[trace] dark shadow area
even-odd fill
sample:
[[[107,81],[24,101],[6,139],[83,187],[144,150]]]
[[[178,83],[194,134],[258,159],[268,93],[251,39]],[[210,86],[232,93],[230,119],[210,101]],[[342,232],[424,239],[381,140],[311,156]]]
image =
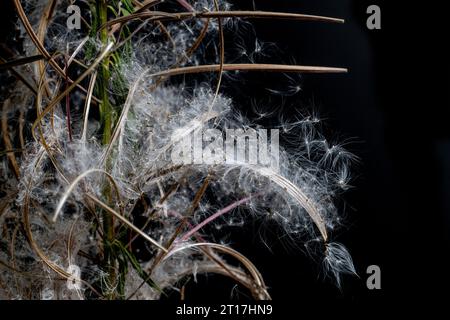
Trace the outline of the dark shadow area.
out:
[[[266,58],[274,63],[289,63],[343,67],[349,68],[349,74],[329,75],[307,75],[289,80],[279,75],[245,74],[240,82],[224,81],[224,92],[234,99],[236,108],[251,117],[250,105],[256,101],[283,106],[284,118],[294,117],[297,111],[316,112],[324,121],[324,130],[327,136],[346,143],[346,148],[359,157],[359,162],[353,168],[353,188],[343,194],[338,206],[345,215],[345,224],[331,236],[333,240],[345,244],[352,255],[359,277],[345,277],[341,291],[321,273],[320,261],[312,261],[300,244],[285,239],[275,226],[250,225],[243,231],[229,231],[233,247],[248,256],[263,274],[274,301],[364,301],[395,300],[405,296],[412,298],[435,294],[444,290],[449,283],[446,260],[450,247],[450,136],[449,123],[450,94],[449,67],[450,50],[443,42],[448,40],[448,12],[441,3],[427,6],[411,4],[406,1],[389,1],[343,0],[337,1],[299,0],[276,0],[257,3],[256,10],[296,12],[346,18],[344,25],[309,22],[275,21],[260,20],[251,22],[261,43],[276,43],[275,55]],[[197,285],[191,280],[187,287],[187,296],[193,300],[229,298],[234,284],[217,276],[200,278]],[[7,45],[14,41],[13,11],[1,1],[1,42]],[[382,30],[368,30],[366,26],[366,8],[371,4],[378,4],[382,11]],[[381,269],[382,290],[368,290],[366,286],[368,265],[379,265]],[[299,83],[302,91],[286,96],[271,95],[269,89],[279,89],[280,83],[291,83],[291,93]],[[238,287],[234,292],[244,300],[247,293]],[[246,6],[240,3],[239,8],[253,8],[249,0]],[[178,299],[178,292],[168,298]]]
[[[302,90],[296,95],[283,98],[284,113],[294,115],[294,110],[315,110],[325,121],[329,136],[350,142],[345,146],[361,158],[354,170],[354,188],[343,195],[344,202],[341,208],[346,214],[346,226],[332,236],[335,240],[346,244],[353,256],[360,279],[345,279],[342,292],[322,279],[306,255],[293,248],[286,250],[275,234],[269,235],[273,253],[260,249],[252,239],[244,239],[238,243],[251,243],[246,252],[256,260],[272,289],[273,297],[301,300],[324,300],[375,301],[379,299],[394,301],[403,297],[417,298],[427,294],[435,295],[449,283],[445,256],[449,249],[449,197],[448,180],[450,149],[450,132],[448,124],[449,104],[449,50],[442,42],[446,37],[446,12],[444,5],[426,6],[384,1],[376,1],[382,11],[382,30],[368,30],[366,26],[366,8],[374,2],[364,1],[295,1],[278,1],[274,4],[258,3],[256,8],[262,10],[297,12],[346,18],[346,25],[276,21],[255,21],[254,25],[258,38],[263,41],[273,42],[299,64],[347,67],[350,73],[344,75],[307,75],[300,79]],[[266,87],[276,86],[279,80],[278,76],[270,75],[262,80],[260,75],[248,75],[249,80],[238,85],[244,94],[237,100],[243,106],[251,105],[248,96],[268,97]],[[382,291],[371,291],[366,288],[367,268],[371,264],[380,265],[382,272]]]

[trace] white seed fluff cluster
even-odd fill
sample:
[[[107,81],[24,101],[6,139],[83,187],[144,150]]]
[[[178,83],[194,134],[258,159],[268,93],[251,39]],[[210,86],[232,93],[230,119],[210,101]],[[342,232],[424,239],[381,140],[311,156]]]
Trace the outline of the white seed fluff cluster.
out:
[[[235,106],[232,99],[217,92],[218,72],[198,77],[187,75],[174,79],[160,74],[169,69],[220,63],[220,28],[235,31],[245,22],[235,18],[223,18],[220,24],[217,19],[190,19],[160,23],[142,20],[130,25],[130,30],[141,29],[131,37],[121,62],[113,62],[107,92],[114,109],[114,124],[108,143],[102,143],[103,127],[98,116],[99,102],[93,98],[88,107],[85,92],[76,87],[70,95],[71,131],[69,135],[65,97],[50,110],[45,110],[64,89],[66,79],[46,62],[20,68],[37,87],[40,94],[34,95],[19,82],[3,100],[10,107],[3,111],[7,129],[0,134],[18,144],[20,133],[24,136],[23,150],[15,156],[20,175],[15,178],[10,154],[1,157],[0,175],[2,180],[0,222],[0,299],[86,299],[102,297],[117,290],[124,282],[124,295],[133,299],[159,299],[163,289],[173,289],[183,277],[205,273],[224,273],[218,266],[226,261],[223,257],[229,253],[242,263],[244,258],[221,242],[220,229],[245,226],[250,221],[275,221],[289,238],[307,243],[320,243],[325,268],[341,283],[341,273],[355,273],[351,257],[343,245],[331,242],[332,231],[343,221],[335,205],[336,197],[349,187],[350,165],[354,157],[341,146],[330,142],[319,132],[320,120],[312,116],[300,117],[294,121],[283,120],[272,129],[279,129],[284,145],[278,146],[278,168],[242,160],[230,163],[219,157],[217,161],[174,163],[173,152],[190,141],[195,133],[214,129],[224,133],[228,129],[248,131],[259,129],[254,123],[235,110],[252,106]],[[93,63],[105,48],[97,34],[84,34],[80,31],[66,29],[67,1],[56,1],[56,6],[42,36],[48,53],[59,52],[71,58],[70,78],[76,79]],[[102,211],[111,213],[121,253],[136,256],[128,262],[128,271],[117,275],[116,283],[112,285],[108,272],[99,261],[103,254]],[[230,4],[221,0],[173,1],[174,12],[190,10],[202,12],[233,9]],[[27,18],[39,38],[44,23],[42,18],[54,1],[23,1]],[[259,286],[257,298],[268,298],[264,285],[250,263],[241,267],[229,266],[242,285]],[[21,23],[26,57],[37,54],[37,48]],[[241,51],[239,61],[253,62],[256,52]],[[22,129],[13,125],[21,113],[26,121]],[[87,89],[95,73],[90,73],[80,85]],[[93,1],[76,1],[89,9]],[[65,66],[64,59],[55,58],[62,70]],[[78,266],[80,273],[75,275],[69,266]],[[92,12],[82,16],[92,23]],[[265,49],[257,42],[253,51]],[[100,77],[100,62],[96,68],[96,78]],[[202,45],[195,43],[203,33]],[[35,123],[37,113],[43,116]],[[147,276],[152,281],[142,282]]]

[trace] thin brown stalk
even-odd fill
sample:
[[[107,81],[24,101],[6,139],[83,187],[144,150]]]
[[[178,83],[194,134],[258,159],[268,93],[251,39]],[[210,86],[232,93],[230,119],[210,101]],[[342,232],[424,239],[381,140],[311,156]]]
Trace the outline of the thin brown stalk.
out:
[[[15,269],[17,269],[16,262],[15,246],[17,234],[19,230],[20,226],[20,224],[17,224],[14,229],[13,232],[11,239],[10,252],[10,254],[12,266]],[[14,279],[16,287],[17,288],[19,288],[19,283],[16,275],[14,272]]]
[[[124,131],[125,122],[134,97],[134,95],[141,81],[147,72],[148,71],[144,71],[138,78],[134,83],[130,89],[128,93],[127,98],[123,107],[119,118],[110,139],[107,144],[107,147],[101,159],[101,165],[105,165],[109,155],[120,133]]]
[[[36,137],[32,131],[33,137],[37,140],[35,141],[40,141],[46,152],[48,156],[55,168],[66,182],[68,183],[68,179],[65,176],[62,169],[57,162],[43,133],[41,122],[38,123],[38,128],[40,140],[36,139]],[[37,118],[42,110],[42,104],[41,106],[43,96],[45,75],[45,70],[48,65],[48,61],[44,67],[44,71],[41,75],[39,82],[36,100],[36,106]],[[52,118],[51,124],[53,129],[53,113]]]
[[[47,4],[46,8],[45,8],[40,20],[37,33],[37,37],[40,43],[45,43],[45,38],[50,20],[53,15],[54,10],[57,2],[56,0],[50,0]],[[38,68],[39,74],[35,74],[36,78],[39,78],[41,74],[44,78],[46,76],[45,71],[45,66],[43,61],[38,61]],[[49,98],[51,94],[49,86],[45,78],[44,79],[45,92]],[[67,77],[67,73],[65,73],[64,76]]]
[[[157,211],[159,207],[158,206],[161,206],[178,188],[180,184],[177,182],[171,186],[167,192],[162,196],[158,202],[158,205],[157,207],[152,210],[142,229],[146,228],[153,218],[153,216]],[[128,244],[131,248],[131,245],[136,239],[139,235],[140,234],[136,234],[129,240]],[[131,211],[132,212],[134,210],[135,206],[134,205]],[[130,216],[131,214],[127,215]]]
[[[64,72],[61,68],[56,62],[45,48],[34,31],[31,25],[21,4],[20,0],[13,0],[19,17],[23,24],[28,34],[40,53],[47,59],[49,60],[52,66],[60,75],[60,76],[64,77]],[[76,83],[76,86],[86,94],[86,89],[82,87],[79,83]],[[69,82],[73,85],[75,83],[72,79],[68,78]],[[99,103],[98,99],[94,98],[98,101]]]
[[[110,51],[113,45],[111,42],[102,52],[97,58],[81,76],[76,80],[63,92],[53,99],[41,113],[37,117],[37,118],[33,124],[32,129],[32,133],[35,139],[36,139],[35,133],[35,129],[45,116],[47,114],[55,108],[58,103],[71,91],[85,78],[95,70],[98,65],[105,57]]]
[[[87,133],[88,119],[89,115],[92,96],[96,81],[97,76],[97,72],[95,70],[91,76],[91,77],[88,88],[87,95],[85,99],[85,104],[83,118],[83,128],[81,138],[82,141],[85,142],[87,138]]]
[[[71,227],[70,228],[68,237],[67,242],[67,255],[69,263],[70,264],[72,264],[73,260],[72,259],[72,252],[73,242],[73,238],[75,227],[78,222],[78,217],[76,217],[72,223]]]
[[[184,20],[192,18],[237,18],[260,19],[277,19],[301,21],[310,21],[334,23],[344,23],[344,20],[336,18],[323,16],[312,15],[280,12],[256,11],[222,11],[200,12],[196,11],[192,12],[171,13],[160,11],[153,11],[149,12],[139,12],[113,19],[109,21],[100,27],[100,30],[117,24],[122,24],[133,20],[142,19],[148,19],[152,21],[175,20]]]
[[[28,81],[24,75],[23,75],[18,71],[13,68],[15,67],[12,67],[8,69],[10,70],[9,71],[14,74],[13,75],[21,81],[24,85],[30,89],[35,96],[37,93],[37,91],[34,85]],[[8,62],[4,59],[5,58],[0,57],[0,61],[4,63]]]
[[[68,280],[72,275],[55,263],[51,261],[51,259],[47,257],[38,245],[35,240],[32,232],[30,219],[29,215],[30,199],[29,191],[31,188],[31,183],[32,179],[31,179],[27,186],[27,192],[26,192],[23,204],[23,223],[26,234],[27,239],[31,247],[41,260],[45,264],[52,270],[63,278]],[[79,280],[96,294],[99,296],[103,296],[87,282],[82,279]],[[36,169],[44,158],[45,153],[41,152],[37,159],[35,166],[33,170],[37,170]]]
[[[21,109],[19,113],[19,140],[21,149],[24,150],[25,148],[24,128],[25,120],[25,114],[24,110]]]
[[[254,280],[251,286],[247,286],[251,291],[254,296],[259,298],[263,300],[270,299],[270,295],[268,294],[266,286],[262,277],[260,273],[251,261],[243,255],[237,251],[224,245],[213,243],[196,243],[184,246],[171,251],[165,256],[164,260],[177,253],[188,249],[199,248],[203,247],[212,248],[216,250],[229,255],[233,257],[243,264],[246,269],[247,269]]]
[[[222,19],[219,17],[217,18],[218,22],[218,26],[219,46],[220,53],[219,60],[219,67],[218,74],[219,74],[217,82],[216,89],[214,96],[209,108],[210,112],[212,110],[219,94],[221,84],[223,75],[225,59],[225,47],[224,32],[223,28]],[[214,0],[214,5],[217,12],[220,10],[217,0]]]
[[[14,67],[20,66],[26,64],[27,64],[38,61],[44,59],[44,56],[42,55],[33,55],[35,56],[26,57],[17,59],[10,61],[0,63],[0,70],[4,69],[8,69]]]
[[[272,64],[224,64],[222,67],[223,71],[256,71],[273,72],[296,73],[344,73],[348,72],[349,69],[343,68],[316,66],[286,65]],[[171,69],[152,74],[151,77],[167,77],[186,74],[191,74],[213,72],[219,71],[221,68],[221,64],[214,64],[212,65],[208,65],[190,66]]]
[[[8,155],[10,153],[22,153],[25,149],[21,148],[23,149],[11,149],[1,150],[0,152],[0,156]]]
[[[3,141],[7,150],[13,150],[14,148],[11,142],[9,134],[8,122],[8,114],[7,114],[10,107],[10,101],[8,98],[3,104],[2,117],[1,121],[1,125],[3,136]],[[17,179],[19,179],[20,173],[19,165],[18,165],[14,152],[8,152],[7,155],[9,161],[13,169],[14,175],[15,175]]]
[[[90,194],[85,195],[93,201],[103,209],[114,216],[123,223],[129,227],[129,228],[138,233],[145,239],[160,249],[165,252],[167,252],[167,249],[160,244],[155,240],[149,236],[144,232],[138,228],[124,217],[111,208],[106,204],[94,196]]]
[[[66,102],[65,100],[66,110],[66,123],[68,131],[69,141],[72,142],[73,140],[72,136],[71,119],[70,97],[70,91],[66,96]],[[69,69],[69,65],[68,60],[66,55],[65,59],[66,63],[65,72],[65,87],[67,91],[67,89],[69,85],[68,79],[69,75],[68,76]]]
[[[165,0],[150,0],[144,1],[144,3],[139,2],[141,1],[134,0],[133,3],[134,3],[140,8],[135,12],[141,12],[151,8],[152,7],[163,2]]]
[[[210,19],[206,19],[203,27],[199,35],[193,45],[186,51],[185,55],[181,56],[178,60],[174,65],[173,68],[178,68],[182,63],[186,62],[189,58],[198,48],[204,39],[207,33],[210,21]],[[151,88],[151,90],[153,90],[166,80],[166,77],[160,77],[156,82]]]
[[[64,193],[59,202],[57,206],[52,220],[55,223],[64,205],[68,198],[75,188],[83,179],[89,175],[94,173],[98,173],[102,174],[106,176],[110,182],[117,197],[117,201],[122,211],[123,205],[118,186],[114,178],[107,172],[101,169],[90,169],[85,171],[74,179],[70,184],[66,191]]]

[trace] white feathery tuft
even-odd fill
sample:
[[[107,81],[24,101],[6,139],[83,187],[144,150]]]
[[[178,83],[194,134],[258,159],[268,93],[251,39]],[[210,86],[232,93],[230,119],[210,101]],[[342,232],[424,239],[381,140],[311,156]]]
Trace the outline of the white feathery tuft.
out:
[[[346,274],[351,275],[357,275],[353,262],[352,258],[345,246],[339,243],[335,242],[326,244],[325,257],[323,261],[324,268],[327,274],[331,275],[335,279],[337,287],[341,288],[342,279],[342,275]]]

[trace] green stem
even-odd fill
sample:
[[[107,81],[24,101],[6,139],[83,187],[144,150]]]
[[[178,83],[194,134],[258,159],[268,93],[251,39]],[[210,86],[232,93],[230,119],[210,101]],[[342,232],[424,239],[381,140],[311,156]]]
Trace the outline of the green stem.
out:
[[[113,111],[109,99],[108,91],[109,85],[110,73],[109,69],[110,59],[106,58],[102,63],[100,72],[99,95],[101,99],[100,112],[101,121],[103,129],[103,136],[102,140],[103,144],[108,144],[110,140],[113,117],[112,113]],[[114,233],[114,223],[113,218],[108,212],[104,211],[103,216],[104,244],[104,266],[109,275],[108,284],[111,288],[115,288],[116,282],[116,258],[113,246],[115,236]],[[99,26],[107,22],[108,14],[108,7],[107,0],[97,0],[97,9]],[[103,193],[108,202],[111,202],[111,190],[108,184],[104,186]],[[108,42],[108,34],[106,29],[102,31],[100,36],[103,46],[106,46]],[[116,296],[115,292],[111,292],[108,297],[113,300]]]
[[[100,87],[102,104],[101,102],[101,113],[103,128],[103,144],[109,143],[111,135],[112,121],[112,109],[109,100],[108,89],[109,85],[110,73],[109,69],[110,59],[106,58],[103,62],[101,69],[101,76],[102,82]],[[99,13],[99,24],[101,25],[107,22],[107,0],[100,0]],[[106,46],[108,41],[108,33],[106,28],[101,31],[101,40],[104,46]]]

